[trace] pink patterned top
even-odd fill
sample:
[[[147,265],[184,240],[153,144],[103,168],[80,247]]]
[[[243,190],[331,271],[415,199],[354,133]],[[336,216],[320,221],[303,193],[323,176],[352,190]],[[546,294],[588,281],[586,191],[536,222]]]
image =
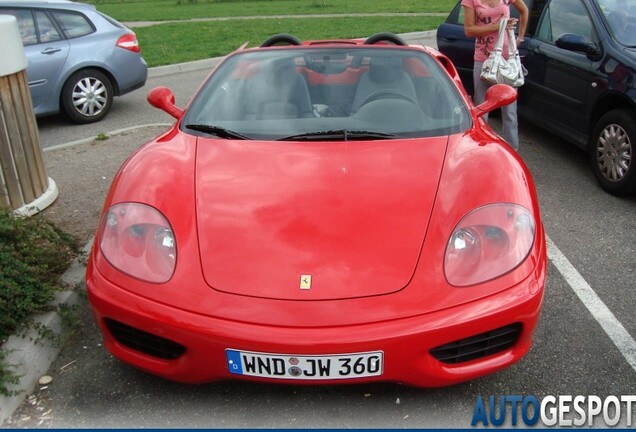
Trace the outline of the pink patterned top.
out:
[[[491,7],[483,3],[483,0],[462,0],[462,6],[475,10],[475,25],[482,25],[496,23],[501,19],[510,17],[510,12],[509,5],[517,0],[500,0],[496,6]],[[474,60],[478,62],[482,62],[486,60],[493,49],[499,33],[497,31],[476,38],[475,47]],[[505,39],[504,43],[503,54],[505,58],[508,54],[507,43]]]

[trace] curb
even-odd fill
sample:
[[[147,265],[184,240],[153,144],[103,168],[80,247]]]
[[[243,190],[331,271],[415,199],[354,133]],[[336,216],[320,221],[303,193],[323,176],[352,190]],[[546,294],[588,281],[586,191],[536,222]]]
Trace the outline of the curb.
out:
[[[0,427],[10,417],[37,385],[40,377],[48,371],[51,365],[61,350],[60,346],[47,338],[40,335],[36,329],[31,329],[25,336],[10,336],[2,348],[7,355],[5,360],[7,364],[13,365],[14,372],[19,375],[19,385],[8,385],[8,390],[16,394],[11,396],[0,396]],[[62,335],[62,319],[57,310],[57,306],[63,304],[71,306],[79,303],[80,291],[72,289],[84,284],[85,265],[82,260],[89,252],[92,245],[92,240],[84,246],[79,257],[75,259],[71,265],[62,276],[62,282],[71,288],[57,294],[51,304],[55,310],[35,316],[35,322],[45,326],[53,331],[55,335]]]
[[[20,207],[12,212],[16,215],[22,217],[29,217],[38,213],[52,204],[58,196],[59,192],[56,183],[52,178],[48,177],[48,186],[44,193],[33,201]]]
[[[130,132],[149,127],[159,126],[168,128],[174,124],[172,123],[150,123],[148,124],[138,125],[115,130],[105,134],[110,137]],[[72,147],[77,145],[90,143],[95,141],[95,137],[93,135],[92,137],[84,138],[62,144],[46,147],[41,150],[44,152],[48,152],[67,148]]]
[[[188,72],[206,69],[211,69],[217,65],[222,59],[222,57],[216,57],[218,58],[213,58],[171,65],[153,67],[148,69],[148,78],[159,77],[184,72]]]

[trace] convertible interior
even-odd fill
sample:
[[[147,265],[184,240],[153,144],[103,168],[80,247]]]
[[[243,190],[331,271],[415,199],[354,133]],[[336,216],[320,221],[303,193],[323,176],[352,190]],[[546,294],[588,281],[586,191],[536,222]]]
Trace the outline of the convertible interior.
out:
[[[250,51],[230,56],[217,70],[191,108],[187,123],[219,126],[258,139],[276,139],[310,133],[341,130],[378,132],[402,137],[446,135],[464,130],[470,125],[465,105],[454,86],[435,59],[420,50],[401,49],[388,45],[368,46],[324,43],[320,45],[305,45],[292,48]]]

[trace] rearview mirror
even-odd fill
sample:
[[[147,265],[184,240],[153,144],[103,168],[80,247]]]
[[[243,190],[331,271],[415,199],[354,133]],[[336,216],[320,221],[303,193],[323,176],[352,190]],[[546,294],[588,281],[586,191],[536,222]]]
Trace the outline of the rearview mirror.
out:
[[[176,119],[180,119],[183,115],[184,111],[175,105],[175,98],[173,92],[168,88],[164,86],[160,86],[155,88],[154,88],[148,93],[147,100],[151,105],[164,111]]]
[[[579,52],[583,53],[589,56],[595,57],[599,56],[601,52],[597,45],[593,42],[589,42],[582,36],[577,34],[573,34],[565,33],[558,38],[555,42],[555,45],[560,48],[570,51]]]
[[[495,84],[488,89],[485,96],[485,101],[481,104],[473,108],[473,112],[479,117],[480,117],[489,112],[507,105],[513,102],[517,99],[517,90],[509,85],[503,84]]]

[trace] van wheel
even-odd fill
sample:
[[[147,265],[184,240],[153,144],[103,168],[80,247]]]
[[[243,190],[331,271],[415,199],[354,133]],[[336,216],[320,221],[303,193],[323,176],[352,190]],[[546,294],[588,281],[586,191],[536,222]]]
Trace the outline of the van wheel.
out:
[[[618,109],[609,112],[602,116],[594,129],[589,151],[593,170],[599,183],[603,189],[612,194],[619,196],[636,194],[636,164],[633,159],[636,142],[636,118],[628,110]]]
[[[85,69],[75,73],[68,79],[63,88],[62,93],[62,105],[65,112],[74,122],[82,124],[96,122],[104,118],[110,109],[113,101],[114,93],[113,86],[108,77],[100,71],[93,69]]]

